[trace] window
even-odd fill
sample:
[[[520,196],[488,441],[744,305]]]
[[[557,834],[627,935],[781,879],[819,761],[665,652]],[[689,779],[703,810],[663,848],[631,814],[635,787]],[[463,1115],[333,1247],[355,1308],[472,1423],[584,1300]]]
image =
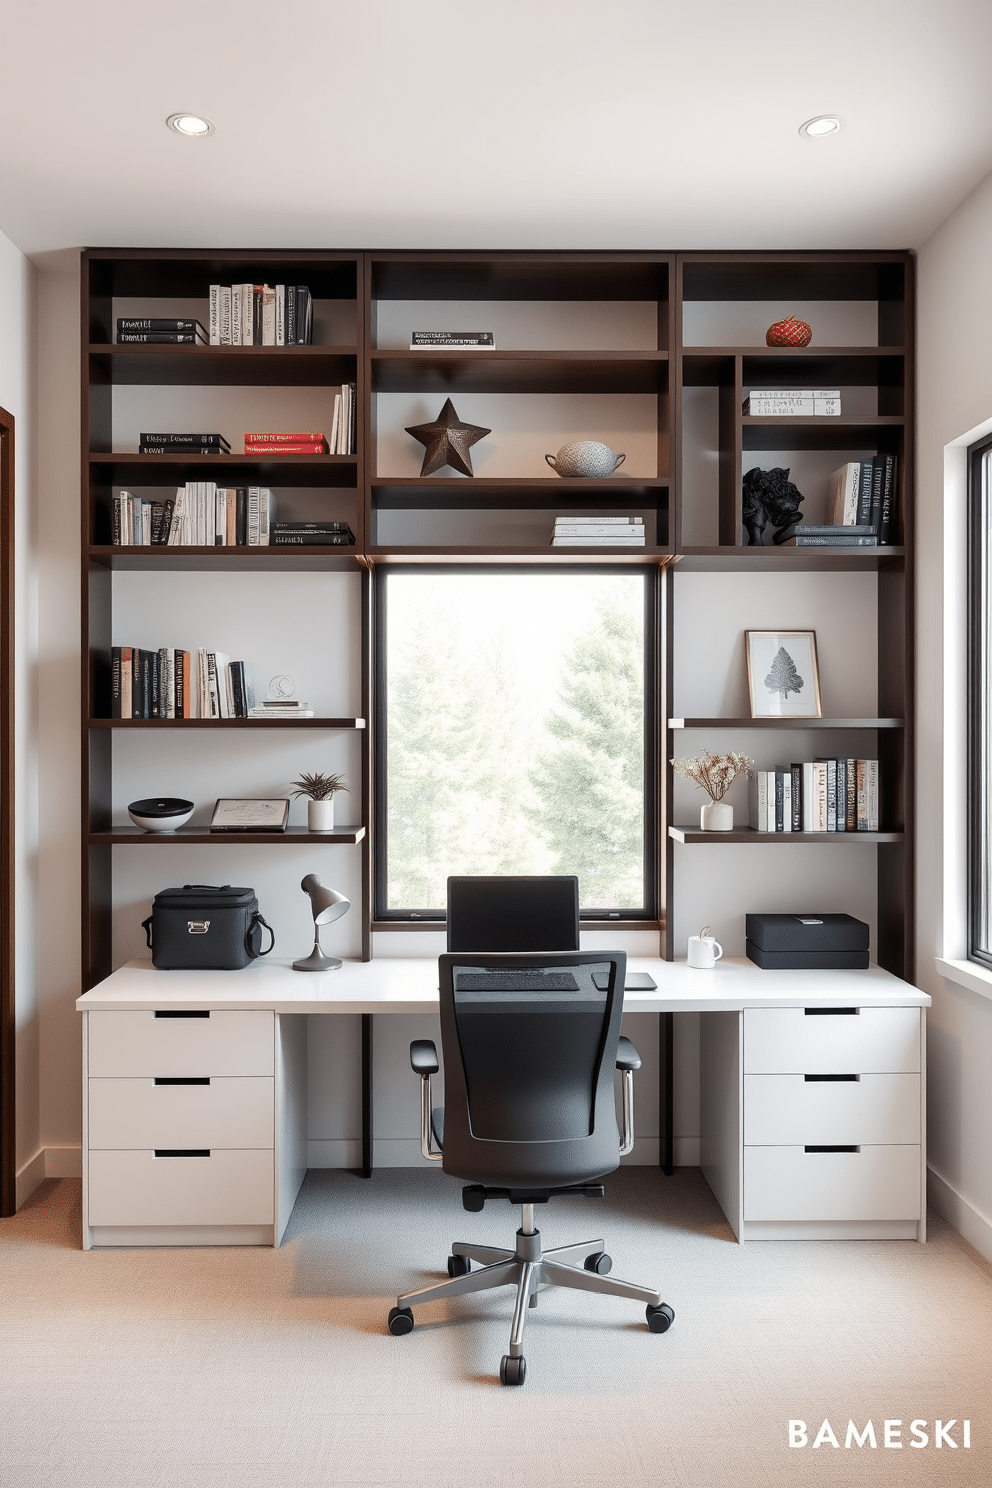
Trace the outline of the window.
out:
[[[446,568],[379,569],[376,578],[377,755],[376,918],[380,920],[444,919],[448,874],[577,873],[581,913],[587,917],[655,919],[655,770],[656,574],[646,569]]]
[[[970,450],[969,676],[969,761],[968,772],[969,866],[969,958],[992,967],[992,686],[989,681],[992,664],[992,593],[989,586],[992,575],[992,440],[985,440]]]

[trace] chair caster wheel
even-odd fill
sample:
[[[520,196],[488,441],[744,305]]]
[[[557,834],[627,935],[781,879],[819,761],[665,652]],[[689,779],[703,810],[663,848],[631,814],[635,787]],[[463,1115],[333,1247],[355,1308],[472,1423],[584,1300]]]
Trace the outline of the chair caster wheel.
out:
[[[471,1268],[471,1261],[469,1257],[458,1255],[449,1255],[447,1262],[447,1269],[449,1277],[453,1279],[468,1274]]]
[[[513,1386],[523,1386],[526,1376],[526,1364],[523,1356],[515,1357],[504,1355],[501,1360],[500,1369],[500,1377],[502,1385]]]
[[[584,1261],[584,1268],[589,1271],[601,1275],[606,1275],[612,1270],[612,1258],[604,1252],[590,1254]]]
[[[667,1303],[656,1306],[648,1305],[646,1309],[646,1318],[649,1331],[660,1334],[668,1331],[674,1320],[675,1316],[674,1310]]]
[[[389,1310],[387,1322],[390,1333],[394,1336],[402,1336],[411,1332],[414,1326],[414,1319],[411,1309],[395,1306]]]

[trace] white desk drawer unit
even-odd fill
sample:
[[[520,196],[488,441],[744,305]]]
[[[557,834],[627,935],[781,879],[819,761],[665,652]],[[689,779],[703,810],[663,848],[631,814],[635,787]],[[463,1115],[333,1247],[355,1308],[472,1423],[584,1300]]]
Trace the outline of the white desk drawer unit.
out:
[[[87,1142],[86,1224],[91,1244],[199,1243],[197,1239],[272,1242],[275,1204],[275,1018],[272,1011],[175,1012],[150,1010],[94,1011],[88,1014],[86,1110]]]
[[[743,1014],[743,1236],[775,1235],[777,1226],[814,1225],[826,1236],[837,1225],[882,1226],[878,1235],[908,1233],[922,1222],[922,1070],[921,1011],[918,1007],[746,1009]]]

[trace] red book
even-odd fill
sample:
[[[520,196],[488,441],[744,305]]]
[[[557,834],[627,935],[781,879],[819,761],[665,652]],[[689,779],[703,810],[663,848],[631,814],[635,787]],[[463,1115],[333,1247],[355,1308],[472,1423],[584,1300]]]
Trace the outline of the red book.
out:
[[[322,432],[257,432],[259,433],[245,433],[244,440],[245,445],[264,444],[262,445],[323,443],[325,438]]]
[[[243,451],[247,455],[322,455],[327,453],[326,443],[306,443],[304,444],[252,445],[246,444]]]

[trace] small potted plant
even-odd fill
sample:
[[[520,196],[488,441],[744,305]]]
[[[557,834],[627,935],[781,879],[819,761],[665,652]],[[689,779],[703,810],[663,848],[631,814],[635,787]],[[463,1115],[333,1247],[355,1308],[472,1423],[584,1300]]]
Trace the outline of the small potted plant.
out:
[[[300,778],[293,783],[293,796],[307,798],[308,828],[310,832],[331,832],[334,828],[334,798],[337,793],[348,790],[341,775],[318,773],[302,773]]]
[[[701,809],[701,829],[712,831],[731,831],[733,827],[733,806],[722,799],[733,782],[740,775],[746,774],[753,762],[749,756],[735,752],[716,755],[704,749],[698,757],[683,759],[673,759],[671,763],[677,774],[691,781],[706,793],[710,800]]]

